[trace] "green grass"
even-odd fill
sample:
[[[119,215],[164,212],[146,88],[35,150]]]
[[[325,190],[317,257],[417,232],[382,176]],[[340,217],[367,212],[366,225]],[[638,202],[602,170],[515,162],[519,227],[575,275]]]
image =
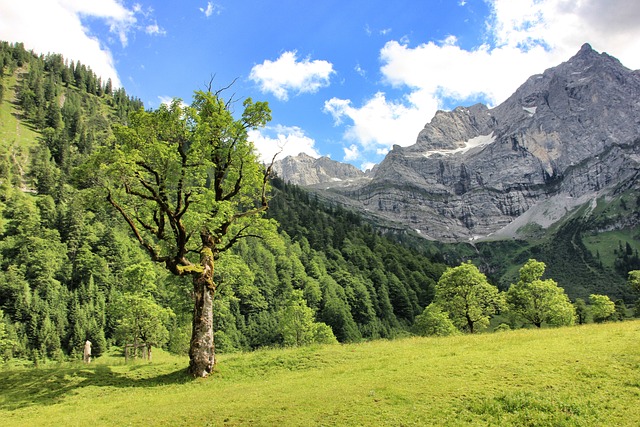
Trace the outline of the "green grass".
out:
[[[5,89],[0,107],[0,156],[8,156],[11,162],[16,181],[20,186],[26,188],[25,181],[28,170],[31,150],[38,142],[39,134],[33,130],[31,126],[21,119],[21,114],[16,103],[16,88],[18,84],[16,74],[4,78]]]
[[[626,230],[619,230],[604,232],[593,235],[584,235],[583,240],[584,244],[591,252],[595,258],[599,252],[601,262],[606,266],[613,267],[617,256],[614,251],[619,250],[620,242],[624,251],[626,243],[629,243],[633,250],[640,250],[640,243],[635,237],[638,233],[638,229]]]
[[[188,360],[157,351],[154,363],[137,362],[126,365],[120,357],[103,357],[88,366],[70,363],[45,365],[38,368],[13,368],[0,371],[0,424],[14,426],[75,425],[234,426],[289,425],[298,426],[399,425],[630,426],[640,425],[640,320],[621,323],[543,330],[522,330],[491,334],[445,338],[412,338],[395,341],[378,341],[359,344],[262,351],[221,356],[215,374],[205,380],[192,380],[183,372]]]
[[[0,147],[7,147],[11,146],[16,147],[27,153],[31,147],[36,144],[39,134],[30,127],[24,121],[20,120],[20,112],[16,104],[15,92],[17,84],[16,74],[12,76],[7,76],[4,80],[6,87],[2,103],[0,103]]]

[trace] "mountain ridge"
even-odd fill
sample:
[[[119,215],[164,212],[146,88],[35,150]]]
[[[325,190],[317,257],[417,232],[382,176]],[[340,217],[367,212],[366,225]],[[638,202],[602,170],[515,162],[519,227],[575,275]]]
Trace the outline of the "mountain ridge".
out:
[[[385,219],[403,224],[430,239],[448,242],[517,237],[519,228],[532,221],[546,229],[577,207],[603,197],[610,197],[623,189],[636,188],[640,161],[640,72],[627,69],[615,57],[594,51],[588,43],[569,60],[530,77],[506,100],[494,108],[479,104],[457,108],[449,112],[438,111],[419,133],[414,145],[407,147],[394,146],[366,181],[324,187],[323,195]]]

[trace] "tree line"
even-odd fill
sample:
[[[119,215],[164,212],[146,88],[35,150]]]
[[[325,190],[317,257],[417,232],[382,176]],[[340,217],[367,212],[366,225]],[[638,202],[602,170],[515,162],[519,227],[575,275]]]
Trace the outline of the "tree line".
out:
[[[504,321],[496,326],[495,330],[506,330],[530,326],[539,328],[543,326],[569,326],[586,323],[624,320],[628,317],[627,308],[622,300],[613,301],[606,295],[593,294],[589,295],[589,304],[579,298],[572,303],[564,290],[552,279],[542,279],[545,272],[545,263],[530,258],[519,270],[519,280],[503,292],[489,283],[485,275],[471,262],[464,263],[457,267],[447,269],[438,281],[434,299],[416,319],[412,330],[421,335],[447,336],[464,332],[473,333],[487,328],[494,316],[499,315]],[[632,291],[640,291],[640,271],[629,271],[628,285]],[[640,316],[640,298],[635,307],[635,316]]]

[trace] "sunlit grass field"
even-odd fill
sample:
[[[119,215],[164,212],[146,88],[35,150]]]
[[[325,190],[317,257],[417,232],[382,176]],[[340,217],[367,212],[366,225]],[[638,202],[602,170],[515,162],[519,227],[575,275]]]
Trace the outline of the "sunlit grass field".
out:
[[[115,354],[97,359],[89,367],[78,363],[49,364],[35,368],[4,368],[0,373],[0,426],[99,426],[103,425],[192,426],[287,426],[412,425],[429,426],[494,425],[535,426],[640,426],[640,321],[625,322],[558,329],[528,330],[445,338],[410,338],[393,341],[377,341],[358,344],[271,350],[220,356],[216,373],[207,379],[193,380],[184,374],[188,360],[157,351],[153,363],[140,361],[127,364]]]

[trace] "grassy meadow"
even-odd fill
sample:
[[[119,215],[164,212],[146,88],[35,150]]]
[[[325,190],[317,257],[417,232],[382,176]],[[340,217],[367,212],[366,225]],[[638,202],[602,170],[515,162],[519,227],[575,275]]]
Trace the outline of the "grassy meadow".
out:
[[[640,426],[640,321],[556,329],[530,330],[441,338],[409,338],[393,341],[376,341],[357,344],[269,350],[220,356],[216,373],[207,379],[192,380],[184,374],[188,360],[156,350],[153,363],[138,361],[127,364],[117,355],[104,356],[87,366],[77,363],[52,363],[35,368],[5,367],[0,371],[0,425],[14,426],[137,425],[170,426],[272,426],[427,425],[450,426],[473,425],[554,426]]]

